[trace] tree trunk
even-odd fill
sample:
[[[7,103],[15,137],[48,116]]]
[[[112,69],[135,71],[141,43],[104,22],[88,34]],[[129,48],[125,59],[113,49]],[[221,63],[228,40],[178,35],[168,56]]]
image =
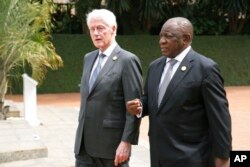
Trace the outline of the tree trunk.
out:
[[[83,34],[87,34],[88,32],[88,27],[87,27],[85,19],[82,18],[82,32]]]
[[[3,111],[4,105],[4,100],[7,90],[7,77],[3,62],[0,57],[0,113],[4,112]]]
[[[242,31],[247,21],[248,17],[247,15],[245,18],[238,18],[238,15],[230,15],[229,18],[229,28],[230,34],[236,35],[241,34],[242,34]]]
[[[5,73],[2,69],[1,67],[0,70],[0,82],[1,80],[0,85],[0,120],[5,120],[6,118],[6,107],[4,105],[4,100],[7,90],[7,79]]]
[[[4,102],[5,95],[7,91],[7,83],[6,79],[5,79],[1,77],[0,76],[0,80],[2,80],[0,84],[0,103],[3,102]]]

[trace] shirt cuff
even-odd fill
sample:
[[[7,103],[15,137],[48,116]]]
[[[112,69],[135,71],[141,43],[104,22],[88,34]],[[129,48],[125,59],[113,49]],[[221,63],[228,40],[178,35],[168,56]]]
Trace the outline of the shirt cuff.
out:
[[[136,114],[137,119],[138,118],[141,118],[142,116],[143,107],[141,101],[140,103],[141,109],[138,114]]]

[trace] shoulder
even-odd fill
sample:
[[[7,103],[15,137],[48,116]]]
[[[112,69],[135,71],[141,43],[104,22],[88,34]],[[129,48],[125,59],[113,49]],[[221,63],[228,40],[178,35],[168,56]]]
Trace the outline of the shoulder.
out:
[[[98,51],[99,50],[96,50],[89,52],[85,54],[84,58],[87,59],[92,56],[95,55],[97,55]]]
[[[129,51],[122,48],[121,47],[118,53],[124,57],[127,58],[134,58],[138,56],[134,55],[136,54]]]
[[[122,48],[119,48],[116,53],[120,56],[118,57],[124,61],[135,61],[140,62],[139,58],[136,54]]]
[[[216,66],[218,66],[218,64],[211,58],[195,51],[194,50],[190,50],[190,51],[187,55],[187,57],[191,60],[189,61],[196,63],[194,64],[204,68],[210,68]]]
[[[193,51],[190,51],[187,56],[189,56],[189,58],[191,57],[191,62],[192,64],[198,71],[203,72],[204,76],[207,77],[215,74],[218,75],[222,75],[219,73],[221,73],[219,65],[211,58],[199,53],[192,50]],[[191,56],[190,56],[190,52],[191,52]]]
[[[166,58],[163,56],[160,57],[154,60],[149,64],[149,68],[151,68],[155,66],[158,66],[160,62],[164,61],[165,60],[162,60]]]

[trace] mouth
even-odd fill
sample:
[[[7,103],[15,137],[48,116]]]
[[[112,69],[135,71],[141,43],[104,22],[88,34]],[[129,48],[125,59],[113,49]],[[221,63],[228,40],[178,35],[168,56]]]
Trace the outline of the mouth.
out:
[[[167,52],[169,50],[167,48],[161,47],[161,52]]]
[[[95,41],[98,42],[102,40],[100,38],[96,38]]]

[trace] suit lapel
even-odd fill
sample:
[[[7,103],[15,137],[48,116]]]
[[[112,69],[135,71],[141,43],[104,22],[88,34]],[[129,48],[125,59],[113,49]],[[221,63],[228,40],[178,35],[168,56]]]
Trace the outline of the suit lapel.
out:
[[[149,99],[152,104],[154,107],[156,111],[156,112],[153,113],[157,113],[158,105],[158,94],[159,84],[161,79],[161,75],[164,69],[166,63],[166,59],[163,55],[161,58],[159,58],[155,64],[149,68],[147,79],[146,89],[148,95],[150,99]]]
[[[191,62],[193,61],[192,54],[191,55],[192,49],[186,56],[183,60],[179,66],[170,82],[163,98],[160,107],[159,105],[159,109],[165,104],[174,92],[175,89],[177,89],[177,87],[189,72],[190,71],[192,67],[192,63]]]
[[[152,78],[154,78],[152,81],[153,85],[152,83],[152,87],[148,88],[150,89],[150,93],[152,89],[153,90],[152,92],[154,93],[152,99],[154,99],[154,105],[157,106],[158,106],[158,94],[159,86],[161,78],[161,75],[164,69],[166,63],[166,59],[167,58],[163,57],[162,58],[156,66],[156,67],[152,73],[153,74],[158,74],[160,75],[156,75]]]
[[[96,79],[95,83],[93,84],[92,91],[90,93],[93,91],[100,81],[104,78],[105,74],[111,70],[115,63],[118,59],[120,55],[119,56],[120,49],[119,45],[117,45],[111,54],[108,58],[105,64],[101,70],[99,74]]]

